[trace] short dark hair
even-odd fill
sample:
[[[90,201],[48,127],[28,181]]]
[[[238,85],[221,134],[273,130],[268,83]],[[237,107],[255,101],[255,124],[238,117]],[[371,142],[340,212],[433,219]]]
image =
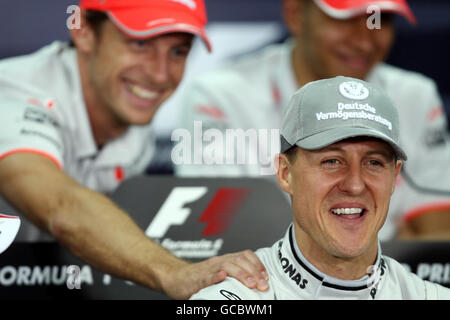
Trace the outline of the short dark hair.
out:
[[[293,164],[295,162],[297,155],[297,151],[299,147],[298,147],[295,145],[293,146],[281,154],[284,154],[287,158],[289,162],[289,163]]]
[[[297,157],[297,152],[299,148],[298,146],[294,145],[283,153],[288,159],[292,165],[295,161]],[[356,137],[345,139],[343,140],[353,140],[357,141],[361,140],[365,140],[369,139],[370,140],[379,141],[383,142],[387,144],[386,142],[377,138],[366,137],[362,136],[363,137]],[[395,164],[396,164],[399,159],[397,154],[392,147],[390,147],[392,152],[392,158]]]
[[[91,10],[87,10],[86,13],[86,21],[92,26],[95,31],[95,32],[99,32],[100,29],[102,25],[109,17],[105,12],[101,11]]]
[[[109,19],[108,15],[104,12],[103,11],[91,10],[87,10],[86,13],[86,20],[88,24],[92,27],[97,37],[100,33],[101,28],[104,22],[108,19]],[[69,43],[70,48],[71,47],[75,47],[75,45],[72,39],[71,39]]]

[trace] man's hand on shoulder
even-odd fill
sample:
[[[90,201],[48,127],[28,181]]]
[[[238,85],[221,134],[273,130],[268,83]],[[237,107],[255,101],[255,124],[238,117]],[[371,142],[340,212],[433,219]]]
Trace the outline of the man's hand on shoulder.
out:
[[[209,259],[201,262],[189,264],[182,264],[175,266],[166,272],[165,279],[163,282],[163,289],[166,294],[175,299],[187,299],[201,289],[223,281],[227,276],[237,279],[249,288],[264,291],[268,290],[268,277],[264,266],[254,252],[248,250],[240,252],[218,256]]]

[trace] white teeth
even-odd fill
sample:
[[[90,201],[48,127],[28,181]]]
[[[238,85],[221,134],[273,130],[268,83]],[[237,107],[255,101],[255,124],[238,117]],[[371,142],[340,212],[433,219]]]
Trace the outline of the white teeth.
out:
[[[147,90],[139,86],[129,84],[129,87],[132,92],[137,96],[140,98],[145,99],[154,99],[158,97],[158,93]]]
[[[341,214],[361,214],[363,210],[362,208],[339,208],[337,209],[332,209],[331,211],[336,214],[340,215]]]

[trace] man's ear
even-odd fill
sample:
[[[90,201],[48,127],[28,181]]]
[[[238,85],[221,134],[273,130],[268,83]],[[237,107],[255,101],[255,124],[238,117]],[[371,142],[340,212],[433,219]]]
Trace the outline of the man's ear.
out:
[[[399,174],[400,174],[403,163],[404,162],[400,160],[396,160],[395,173],[394,182],[397,181]],[[396,183],[394,183],[391,192],[392,195],[395,189]]]
[[[79,51],[84,53],[88,53],[92,51],[95,45],[96,37],[95,33],[93,29],[86,19],[86,10],[81,8],[80,15],[81,22],[80,24],[80,28],[75,28],[70,30],[70,35],[72,40],[76,47]]]
[[[284,154],[277,154],[275,158],[275,167],[277,179],[278,185],[279,183],[280,188],[289,194],[292,194],[292,188],[291,184],[292,182],[292,178],[290,170],[291,170],[291,165],[286,155]]]
[[[302,21],[304,16],[302,12],[305,6],[305,0],[289,0],[282,0],[282,13],[285,24],[289,31],[292,36],[297,36],[301,33]],[[312,0],[306,0],[307,2]]]

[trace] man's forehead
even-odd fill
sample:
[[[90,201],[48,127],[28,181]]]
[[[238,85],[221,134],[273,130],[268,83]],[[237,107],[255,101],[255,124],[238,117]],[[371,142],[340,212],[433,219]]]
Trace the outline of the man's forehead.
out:
[[[356,148],[360,148],[364,149],[365,153],[379,153],[384,155],[388,157],[392,157],[395,153],[392,147],[386,142],[380,139],[369,137],[355,137],[342,140],[325,147],[321,149],[315,150],[308,150],[314,153],[320,153],[334,151],[346,152],[348,149],[353,150]]]
[[[144,41],[156,40],[162,38],[171,38],[188,43],[193,41],[194,35],[188,32],[178,31],[165,32],[160,34],[144,37],[133,37],[129,35],[124,32],[111,21],[109,20],[105,23],[108,29],[113,32],[120,36],[121,38],[129,40]]]

